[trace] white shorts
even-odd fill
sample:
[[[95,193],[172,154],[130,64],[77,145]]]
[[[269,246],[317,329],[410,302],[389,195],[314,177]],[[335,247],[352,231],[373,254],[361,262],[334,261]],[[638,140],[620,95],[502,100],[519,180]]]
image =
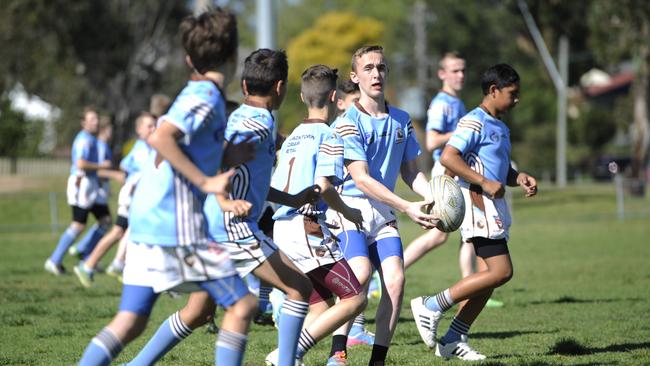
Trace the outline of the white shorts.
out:
[[[236,270],[242,278],[250,273],[268,259],[278,248],[271,238],[270,238],[260,231],[254,234],[252,241],[246,242],[226,242],[220,243],[228,252]]]
[[[509,233],[509,228],[511,224],[511,218],[506,200],[504,198],[492,199],[483,194],[470,191],[468,188],[461,186],[461,190],[463,194],[466,204],[465,217],[460,229],[462,238],[465,240],[475,237],[482,237],[490,239],[500,239],[504,238],[508,241]]]
[[[169,290],[184,292],[202,291],[196,282],[218,279],[234,275],[236,272],[226,250],[220,245],[213,242],[207,244],[171,247],[128,242],[127,247],[125,265],[123,273],[123,284],[150,287],[157,293]]]
[[[86,176],[81,176],[71,175],[68,180],[66,194],[67,192],[67,201],[69,206],[76,206],[85,209],[89,209],[96,203],[99,187],[99,180],[95,177],[90,178]]]
[[[294,217],[284,220],[276,220],[274,226],[274,241],[281,251],[288,256],[297,267],[304,273],[306,273],[324,265],[334,263],[344,258],[337,243],[325,238],[326,234],[321,231],[322,238],[308,236],[305,229],[304,215],[295,215]],[[320,244],[328,243],[324,245]]]
[[[118,204],[117,215],[125,217],[128,217],[128,213],[137,181],[129,182],[127,181],[121,188],[118,197]]]
[[[359,209],[363,217],[363,233],[366,238],[367,246],[381,239],[400,236],[397,227],[397,221],[391,207],[381,202],[369,198],[359,197],[341,196],[342,200],[350,207]],[[336,227],[330,230],[336,235],[349,230],[356,230],[356,226],[345,218],[341,213],[329,208],[326,214],[328,223]]]

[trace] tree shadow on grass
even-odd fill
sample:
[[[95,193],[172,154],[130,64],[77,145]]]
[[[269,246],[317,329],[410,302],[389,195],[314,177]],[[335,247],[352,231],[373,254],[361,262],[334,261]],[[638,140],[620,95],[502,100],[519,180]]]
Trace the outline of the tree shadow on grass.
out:
[[[531,305],[552,304],[567,304],[574,303],[578,304],[601,303],[626,302],[634,302],[645,301],[641,298],[621,298],[599,299],[581,299],[570,296],[562,296],[556,299],[552,300],[531,301],[530,303]]]
[[[554,333],[555,330],[544,331],[532,330],[523,330],[519,331],[513,331],[491,332],[482,332],[472,333],[471,336],[472,339],[488,338],[493,339],[502,339],[511,338],[524,335],[531,334],[537,334]]]
[[[548,352],[549,355],[555,355],[574,356],[614,352],[626,352],[641,349],[650,349],[650,342],[632,343],[612,344],[605,347],[588,347],[583,345],[575,339],[569,338],[562,338],[555,343]]]

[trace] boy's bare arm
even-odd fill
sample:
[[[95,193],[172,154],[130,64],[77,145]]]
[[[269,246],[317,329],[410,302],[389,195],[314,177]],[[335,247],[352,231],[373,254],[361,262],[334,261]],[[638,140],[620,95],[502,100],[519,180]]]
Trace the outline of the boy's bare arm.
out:
[[[361,229],[361,227],[363,220],[362,214],[360,210],[350,207],[344,203],[340,196],[327,177],[319,177],[314,181],[321,189],[321,195],[329,207],[340,213],[348,220],[354,223],[357,227],[357,229]]]
[[[292,207],[299,208],[306,204],[315,204],[320,198],[320,187],[314,185],[306,188],[302,191],[294,195],[276,189],[271,186],[266,200],[273,202]]]
[[[482,175],[473,170],[465,163],[459,150],[449,145],[444,148],[441,158],[441,163],[447,168],[462,178],[468,183],[480,186],[482,190],[492,198],[498,198],[503,197],[505,190],[502,184],[497,181],[487,179]]]
[[[425,201],[432,202],[433,200],[431,192],[429,183],[425,175],[418,169],[417,165],[417,161],[418,160],[414,159],[410,161],[402,164],[400,168],[401,176],[403,180],[413,191],[417,193],[424,198]]]

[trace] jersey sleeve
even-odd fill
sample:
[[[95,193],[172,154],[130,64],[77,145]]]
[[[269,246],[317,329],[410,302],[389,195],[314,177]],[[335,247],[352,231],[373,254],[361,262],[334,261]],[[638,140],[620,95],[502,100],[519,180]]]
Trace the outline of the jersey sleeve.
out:
[[[447,144],[459,150],[463,154],[473,150],[477,146],[480,141],[482,128],[482,122],[472,119],[463,118],[459,122],[456,129],[449,140]]]
[[[135,170],[136,163],[135,160],[135,154],[138,148],[137,142],[128,154],[121,160],[120,165],[120,169],[130,174],[131,173]]]
[[[357,125],[352,121],[341,116],[337,121],[338,121],[335,128],[336,132],[342,139],[344,146],[344,160],[361,161],[367,161],[366,153],[365,153],[363,137],[362,137]]]
[[[333,184],[338,185],[343,182],[344,148],[343,140],[333,132],[322,140],[319,147],[315,172],[315,177],[326,177],[330,178]]]
[[[232,123],[229,122],[225,133],[225,139],[234,143],[238,143],[242,141],[247,141],[257,143],[262,143],[271,138],[276,138],[273,134],[273,118],[262,114],[243,118],[237,120]]]
[[[89,161],[91,160],[91,152],[93,143],[90,139],[86,138],[80,138],[75,141],[73,145],[72,151],[72,155],[78,159]]]
[[[165,121],[171,123],[182,132],[189,140],[195,134],[206,121],[211,121],[219,111],[219,104],[223,103],[219,93],[217,92],[208,93],[201,89],[191,89],[189,85],[176,99],[171,106],[166,114],[160,117],[158,121]]]
[[[447,122],[446,112],[445,114],[446,107],[446,103],[442,101],[434,99],[431,104],[427,112],[427,119],[426,130],[429,131],[433,130],[441,132],[445,132],[446,131],[445,127]]]
[[[402,162],[407,162],[412,160],[416,158],[420,155],[421,151],[419,144],[416,138],[414,129],[410,120],[409,120],[407,124],[407,136],[406,145],[403,156]]]

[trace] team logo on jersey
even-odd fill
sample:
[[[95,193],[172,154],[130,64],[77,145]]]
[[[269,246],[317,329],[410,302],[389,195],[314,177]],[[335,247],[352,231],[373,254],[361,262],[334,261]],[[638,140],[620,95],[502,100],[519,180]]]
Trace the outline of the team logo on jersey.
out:
[[[493,216],[495,222],[499,229],[503,229],[503,223],[499,216],[495,216],[497,215]]]
[[[405,136],[404,131],[401,127],[396,130],[396,143],[398,144],[403,142]]]
[[[493,132],[490,134],[490,138],[494,143],[498,143],[500,139],[500,136],[498,132]]]
[[[485,224],[482,219],[476,222],[476,225],[479,229],[483,229],[485,226]]]

